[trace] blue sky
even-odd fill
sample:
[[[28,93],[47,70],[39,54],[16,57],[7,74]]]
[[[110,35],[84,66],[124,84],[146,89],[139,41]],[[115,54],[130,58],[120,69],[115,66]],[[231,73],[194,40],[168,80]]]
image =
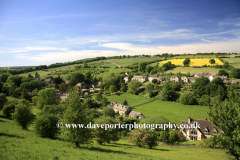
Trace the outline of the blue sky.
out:
[[[240,52],[240,0],[234,0],[146,0],[123,0],[119,1],[107,0],[48,0],[35,1],[31,0],[0,0],[0,67],[13,66],[48,65],[52,63],[65,62],[100,56],[128,55],[173,53],[176,54],[206,52]]]

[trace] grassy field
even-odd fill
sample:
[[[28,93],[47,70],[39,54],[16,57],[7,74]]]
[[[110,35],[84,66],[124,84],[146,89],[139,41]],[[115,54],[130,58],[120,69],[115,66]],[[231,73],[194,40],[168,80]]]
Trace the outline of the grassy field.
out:
[[[221,68],[217,68],[205,67],[200,68],[184,67],[177,67],[175,68],[174,68],[170,70],[169,70],[165,73],[171,73],[169,72],[174,73],[179,73],[177,72],[185,73],[190,72],[191,76],[192,74],[196,74],[200,72],[215,72],[217,74]],[[229,71],[227,70],[226,70],[227,72]]]
[[[132,107],[137,105],[141,105],[142,104],[147,103],[153,100],[153,99],[141,97],[139,96],[127,93],[121,93],[120,96],[115,95],[107,96],[108,101],[111,102],[123,103],[124,100],[127,100],[129,106]]]
[[[71,143],[58,140],[54,140],[45,138],[41,138],[36,135],[33,130],[23,130],[18,126],[10,120],[4,118],[0,118],[0,160],[16,160],[23,159],[40,160],[44,159],[49,160],[87,160],[98,159],[102,160],[111,159],[122,159],[131,160],[135,159],[139,160],[148,160],[152,159],[161,160],[188,160],[192,159],[203,160],[211,160],[216,159],[221,160],[225,160],[225,158],[234,158],[226,155],[225,150],[188,147],[164,146],[158,146],[153,149],[140,148],[122,139],[114,143],[107,144],[103,145],[99,145],[95,142],[92,144],[87,145],[83,145],[82,148],[77,148],[73,145]]]
[[[208,118],[209,120],[207,112],[209,111],[209,107],[208,106],[190,105],[184,105],[180,103],[164,101],[156,100],[155,101],[141,105],[137,106],[133,106],[132,109],[139,112],[147,115],[152,117],[154,116],[161,115],[165,117],[171,121],[173,123],[181,124],[181,120],[187,121],[187,120],[189,116],[194,119],[202,119]]]
[[[16,99],[11,96],[7,96],[5,97],[9,100],[13,100]]]
[[[199,66],[208,65],[212,66],[217,65],[223,65],[223,63],[217,58],[212,58],[216,61],[214,62],[216,63],[212,64],[209,62],[210,58],[196,59],[198,58],[194,59],[192,58],[191,57],[189,66]],[[183,66],[183,61],[186,59],[174,59],[170,60],[167,60],[159,62],[160,67],[161,66],[169,61],[173,64]]]
[[[207,112],[209,111],[209,107],[207,106],[191,105],[184,105],[180,103],[165,101],[156,100],[149,98],[142,97],[137,95],[133,95],[128,93],[124,93],[119,96],[115,95],[109,96],[107,96],[109,102],[112,102],[123,103],[124,100],[128,100],[127,101],[131,108],[135,111],[137,111],[151,117],[159,115],[161,115],[172,121],[170,122],[180,124],[182,120],[186,121],[189,116],[194,119],[203,119],[208,118],[209,120]]]
[[[144,58],[133,58],[117,59],[113,59],[109,61],[112,62],[121,66],[125,66],[130,65],[134,63],[143,62],[147,62],[155,60],[161,60],[164,58],[160,57],[148,57]]]
[[[231,65],[236,68],[240,68],[240,58],[223,58],[223,60],[229,62],[230,64]]]

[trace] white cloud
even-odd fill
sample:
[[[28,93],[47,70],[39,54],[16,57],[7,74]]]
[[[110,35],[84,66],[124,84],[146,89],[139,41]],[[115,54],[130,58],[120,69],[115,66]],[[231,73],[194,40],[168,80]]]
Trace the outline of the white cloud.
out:
[[[37,62],[41,62],[50,64],[51,63],[63,62],[79,60],[80,59],[97,57],[102,56],[109,56],[118,54],[115,52],[117,51],[105,50],[83,50],[79,51],[71,51],[55,52],[41,53],[43,54],[33,55],[17,54],[16,57],[22,59],[29,60]]]
[[[135,45],[127,43],[111,43],[101,44],[100,46],[122,50],[122,51],[117,52],[122,55],[125,54],[153,54],[170,53],[177,54],[190,53],[195,54],[193,53],[204,52],[240,52],[240,48],[239,43],[240,45],[240,39],[235,39],[233,40],[216,42],[206,43],[205,43],[185,44],[172,46],[154,46],[156,47],[149,46]]]
[[[46,51],[57,50],[55,51],[59,50],[63,50],[61,51],[67,50],[67,48],[60,48],[52,47],[40,46],[37,46],[33,47],[28,47],[18,48],[12,49],[8,49],[4,51],[0,51],[0,53],[19,53],[23,52],[36,51]]]
[[[231,40],[224,42],[225,41],[219,42],[199,43],[191,44],[187,44],[171,46],[158,46],[152,47],[154,46],[140,45],[136,45],[129,43],[111,43],[99,44],[99,47],[104,47],[106,50],[82,50],[78,51],[64,50],[61,51],[44,53],[36,55],[24,54],[19,54],[16,56],[18,59],[22,59],[29,60],[38,64],[42,63],[47,64],[62,62],[73,61],[86,58],[91,58],[96,57],[103,56],[128,55],[138,55],[147,54],[152,55],[166,53],[181,54],[186,53],[190,53],[194,54],[200,52],[204,53],[205,52],[228,52],[226,53],[233,52],[240,52],[240,39],[234,39],[236,40]]]
[[[240,17],[236,18],[228,18],[223,20],[219,22],[219,25],[229,25],[240,26]]]

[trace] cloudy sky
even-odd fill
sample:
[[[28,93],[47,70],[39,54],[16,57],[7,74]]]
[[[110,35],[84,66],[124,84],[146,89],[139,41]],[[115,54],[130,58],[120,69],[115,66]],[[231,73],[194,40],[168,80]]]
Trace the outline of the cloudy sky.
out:
[[[11,66],[17,66],[38,65],[72,61],[87,58],[102,56],[152,54],[172,53],[175,54],[206,52],[240,52],[240,0],[145,0],[37,0],[0,0],[0,67]]]

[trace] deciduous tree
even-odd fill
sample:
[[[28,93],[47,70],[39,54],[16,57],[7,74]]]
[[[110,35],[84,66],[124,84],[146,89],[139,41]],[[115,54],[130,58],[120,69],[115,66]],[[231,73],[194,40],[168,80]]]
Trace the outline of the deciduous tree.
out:
[[[215,104],[211,107],[210,108],[209,116],[211,117],[211,120],[215,126],[221,129],[224,133],[219,133],[218,138],[220,146],[228,150],[228,153],[233,156],[238,160],[239,160],[240,156],[240,140],[239,142],[240,136],[240,126],[239,128],[240,120],[240,108],[239,103],[238,103],[231,101],[225,100],[225,101],[220,104],[221,105]]]
[[[12,116],[13,120],[19,124],[23,129],[27,129],[30,124],[32,123],[34,116],[31,109],[32,109],[28,101],[24,99],[23,100],[19,100],[19,102],[15,109],[15,111]]]

